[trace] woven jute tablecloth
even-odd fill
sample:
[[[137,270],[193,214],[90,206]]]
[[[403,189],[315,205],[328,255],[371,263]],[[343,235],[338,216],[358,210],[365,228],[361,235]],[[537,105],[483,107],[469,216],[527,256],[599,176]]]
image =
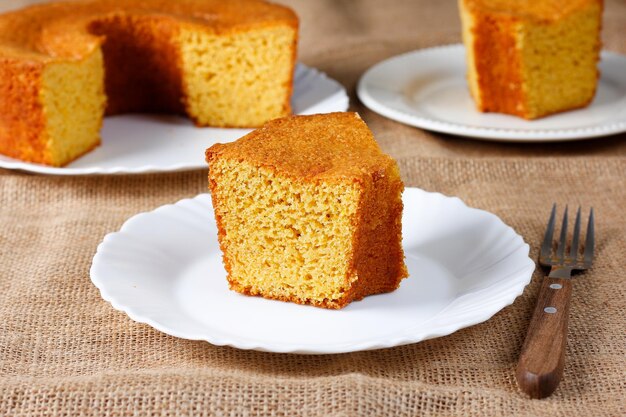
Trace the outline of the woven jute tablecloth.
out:
[[[534,259],[551,203],[594,206],[597,216],[597,257],[593,269],[575,280],[564,379],[552,398],[532,401],[519,392],[513,374],[542,276],[538,270],[522,296],[485,323],[436,339],[392,349],[325,356],[286,355],[245,351],[175,338],[134,322],[102,300],[89,278],[89,269],[96,247],[106,233],[117,230],[133,214],[206,191],[206,171],[173,174],[95,177],[51,177],[0,170],[0,416],[43,415],[78,416],[234,415],[323,416],[501,415],[626,416],[626,262],[626,136],[560,144],[496,144],[430,133],[390,121],[365,109],[354,96],[354,87],[362,71],[380,60],[405,51],[461,40],[455,1],[307,1],[290,2],[302,18],[300,60],[325,71],[350,89],[353,109],[361,112],[385,150],[398,160],[406,185],[458,196],[471,205],[497,214],[530,242]],[[603,33],[606,49],[626,53],[626,2],[607,0]]]

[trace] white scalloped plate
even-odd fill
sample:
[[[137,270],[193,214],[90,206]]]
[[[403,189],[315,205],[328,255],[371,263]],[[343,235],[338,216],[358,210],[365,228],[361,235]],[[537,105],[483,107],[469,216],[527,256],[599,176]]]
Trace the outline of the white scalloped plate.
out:
[[[357,90],[360,100],[371,110],[396,121],[433,131],[496,141],[531,142],[558,141],[581,139],[611,135],[626,131],[626,56],[606,51],[602,52],[599,66],[601,73],[595,98],[588,107],[557,114],[531,121],[503,114],[477,112],[468,90],[465,77],[465,51],[463,45],[449,45],[414,51],[388,59],[370,68],[360,79]]]
[[[134,216],[125,223],[119,232],[108,234],[98,248],[91,267],[91,278],[105,300],[137,322],[145,323],[172,336],[247,349],[276,352],[327,354],[391,347],[447,335],[460,329],[485,321],[513,301],[530,281],[535,265],[528,256],[529,247],[517,233],[493,214],[466,206],[461,200],[408,187],[404,192],[403,243],[410,276],[392,293],[367,297],[340,310],[330,310],[241,295],[228,289],[219,249],[210,196],[204,194]]]
[[[102,131],[102,145],[63,168],[58,168],[20,161],[0,155],[0,168],[15,169],[43,174],[60,175],[128,174],[190,170],[206,167],[204,156],[205,149],[218,142],[222,143],[231,142],[248,133],[251,129],[197,128],[188,119],[176,116],[131,114],[106,117]],[[298,63],[294,78],[294,92],[292,96],[292,103],[294,114],[313,114],[348,110],[349,99],[343,86],[316,69]]]

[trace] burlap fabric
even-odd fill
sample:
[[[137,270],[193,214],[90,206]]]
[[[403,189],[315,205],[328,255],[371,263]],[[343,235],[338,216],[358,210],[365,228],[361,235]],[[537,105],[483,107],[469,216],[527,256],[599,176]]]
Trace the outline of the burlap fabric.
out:
[[[107,232],[116,230],[131,215],[205,191],[205,171],[157,175],[61,178],[0,171],[0,415],[118,416],[195,415],[316,415],[357,416],[391,415],[626,416],[626,307],[625,266],[626,136],[557,145],[492,144],[429,133],[393,122],[365,110],[352,94],[353,108],[360,111],[385,149],[398,159],[406,184],[462,197],[468,204],[494,212],[526,238],[535,257],[551,203],[592,206],[597,210],[597,259],[591,271],[575,279],[565,373],[559,389],[547,400],[529,400],[518,391],[513,373],[542,275],[538,270],[523,295],[489,321],[442,338],[385,350],[326,356],[285,355],[244,351],[174,338],[134,322],[102,300],[89,279],[89,268],[96,246]],[[302,1],[292,3],[302,18],[301,61],[321,68],[353,90],[359,76],[370,64],[403,51],[459,40],[459,25],[454,2],[444,2]],[[626,53],[626,3],[607,1],[604,28],[605,48]]]

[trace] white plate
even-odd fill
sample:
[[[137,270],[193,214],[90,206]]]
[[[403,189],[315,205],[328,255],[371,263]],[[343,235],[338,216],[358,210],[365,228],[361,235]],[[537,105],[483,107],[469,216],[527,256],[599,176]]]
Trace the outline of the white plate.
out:
[[[601,75],[596,95],[592,103],[586,108],[557,114],[531,121],[508,115],[492,113],[482,113],[477,111],[468,89],[465,77],[466,70],[464,46],[460,45],[449,45],[410,52],[386,60],[370,68],[361,78],[357,90],[359,98],[370,109],[393,120],[434,131],[489,140],[506,141],[528,141],[533,142],[581,139],[610,135],[626,131],[626,57],[615,53],[602,51],[600,66]]]
[[[58,168],[20,161],[0,155],[0,168],[17,169],[36,173],[58,175],[123,174],[129,174],[188,170],[206,167],[204,156],[205,149],[218,142],[224,143],[233,141],[248,133],[252,129],[197,128],[187,118],[163,115],[144,115],[130,114],[118,116],[106,117],[101,134],[103,143],[98,148],[64,167]],[[314,114],[348,110],[349,99],[343,86],[323,73],[298,63],[294,78],[294,92],[291,99],[294,114]]]
[[[105,300],[137,322],[146,323],[165,333],[187,339],[204,340],[213,344],[265,351],[319,354],[347,352],[396,346],[450,334],[459,329],[485,321],[514,300],[529,282],[535,266],[528,256],[529,248],[520,236],[493,214],[468,207],[459,199],[411,188],[404,192],[403,243],[410,275],[395,292],[367,297],[340,310],[330,310],[241,295],[228,289],[219,249],[210,196],[205,194],[132,217],[124,224],[119,232],[108,234],[98,248],[91,267],[91,278]]]

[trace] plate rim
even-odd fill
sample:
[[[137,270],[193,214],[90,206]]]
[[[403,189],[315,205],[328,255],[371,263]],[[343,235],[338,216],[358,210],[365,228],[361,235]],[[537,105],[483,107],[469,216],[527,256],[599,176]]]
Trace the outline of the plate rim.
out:
[[[463,315],[463,319],[437,328],[433,331],[420,333],[415,330],[445,315],[451,307],[465,296],[459,294],[446,306],[427,320],[405,330],[394,337],[384,340],[368,340],[355,343],[331,344],[313,347],[297,343],[277,345],[270,342],[258,341],[254,343],[230,337],[211,336],[210,332],[190,334],[184,331],[179,331],[139,312],[132,306],[119,303],[106,287],[106,278],[98,275],[98,269],[102,262],[103,252],[115,235],[128,233],[128,225],[141,218],[174,208],[197,203],[204,205],[211,204],[211,196],[207,193],[202,193],[190,198],[185,198],[173,203],[162,205],[154,209],[133,215],[124,222],[118,231],[107,233],[97,247],[90,269],[90,280],[99,291],[101,298],[109,303],[114,309],[124,313],[135,322],[146,324],[163,333],[182,339],[204,341],[217,346],[228,346],[240,349],[279,353],[306,354],[335,354],[388,348],[416,343],[433,338],[449,335],[461,329],[485,322],[497,313],[514,302],[522,293],[531,280],[536,267],[535,263],[529,256],[530,248],[521,235],[494,213],[469,206],[460,198],[429,191],[414,187],[406,187],[405,191],[429,194],[433,198],[448,200],[466,210],[475,210],[487,215],[498,223],[499,227],[510,230],[521,243],[512,253],[523,251],[525,266],[509,275],[510,279],[509,291],[496,293],[495,300],[490,300],[488,307],[481,310],[481,314]],[[485,291],[495,286],[493,284],[474,292]]]
[[[534,143],[539,142],[555,142],[592,139],[626,132],[626,120],[584,128],[548,129],[529,130],[488,127],[479,127],[439,120],[409,113],[388,106],[373,97],[366,86],[369,77],[374,70],[388,64],[392,61],[405,59],[409,56],[439,52],[443,50],[457,50],[464,51],[465,47],[461,42],[418,49],[387,58],[373,65],[364,72],[357,83],[357,96],[367,108],[385,117],[408,125],[436,132],[489,141]],[[626,65],[626,56],[609,50],[602,50],[600,55],[606,59],[622,59]]]
[[[59,176],[130,175],[173,172],[188,171],[200,169],[204,169],[206,167],[197,163],[187,162],[183,162],[160,166],[148,163],[140,166],[132,167],[117,166],[113,167],[104,167],[97,165],[82,168],[62,167],[54,167],[30,162],[22,161],[0,154],[0,168],[4,169],[21,171],[36,174]],[[324,72],[314,67],[298,62],[294,68],[294,83],[296,78],[296,72],[301,69],[322,79],[326,82],[334,83],[339,88],[332,95],[319,102],[315,103],[315,107],[326,102],[337,101],[337,107],[344,110],[333,110],[336,111],[346,111],[349,107],[349,97],[345,86]],[[308,114],[306,111],[298,114]],[[147,114],[149,113],[139,113],[139,115]],[[251,131],[255,129],[248,129]]]

